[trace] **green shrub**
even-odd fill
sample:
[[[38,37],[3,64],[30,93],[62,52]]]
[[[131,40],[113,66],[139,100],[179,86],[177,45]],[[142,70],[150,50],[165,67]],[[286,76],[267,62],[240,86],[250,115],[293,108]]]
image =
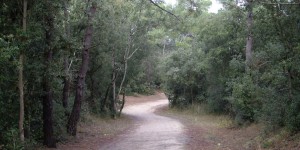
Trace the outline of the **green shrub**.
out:
[[[259,88],[255,85],[251,76],[247,74],[244,75],[244,76],[237,80],[233,83],[232,92],[232,97],[231,97],[229,102],[231,103],[233,112],[234,112],[235,116],[236,123],[241,124],[242,124],[247,121],[253,122],[254,121],[258,120],[258,116],[261,109],[261,103],[259,99],[257,97]]]
[[[3,140],[5,144],[4,145],[3,149],[12,150],[20,150],[24,149],[24,146],[20,140],[19,136],[19,132],[17,128],[12,128],[10,129],[4,133]]]

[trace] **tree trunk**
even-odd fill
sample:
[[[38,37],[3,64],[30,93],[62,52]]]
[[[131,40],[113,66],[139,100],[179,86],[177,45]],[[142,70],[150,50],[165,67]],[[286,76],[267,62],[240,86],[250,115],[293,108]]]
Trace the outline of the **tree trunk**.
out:
[[[123,95],[122,99],[122,103],[120,107],[120,109],[118,115],[120,117],[125,104],[125,100],[126,102],[125,97],[126,91],[124,90],[122,95]]]
[[[122,80],[120,84],[120,85],[117,97],[118,97],[118,102],[117,102],[118,104],[118,109],[120,110],[116,110],[119,111],[118,114],[118,116],[120,116],[125,103],[125,91],[123,87],[124,82],[126,78],[127,70],[127,59],[124,55],[124,72]],[[122,103],[120,104],[120,100],[119,96],[120,96],[122,89],[123,90],[123,92],[123,96]],[[120,106],[120,108],[119,107]]]
[[[22,51],[20,52],[19,61],[19,74],[18,79],[19,97],[20,106],[19,119],[19,130],[20,138],[21,142],[24,142],[25,138],[24,137],[24,85],[23,76],[24,58],[24,51]],[[27,24],[27,0],[23,0],[23,13],[22,26],[24,34],[26,32]]]
[[[53,96],[53,92],[50,86],[50,82],[48,78],[49,77],[44,77],[43,86],[44,91],[45,93],[43,97],[43,125],[44,141],[44,145],[46,145],[48,147],[55,148],[56,146],[55,140],[53,137],[53,114],[52,116],[53,104],[52,98]],[[48,54],[48,58],[51,58],[52,54],[50,51]],[[47,67],[49,67],[48,65]]]
[[[66,0],[63,2],[64,15],[65,23],[64,22],[65,29],[65,33],[67,38],[70,38],[71,33],[70,32],[69,18],[68,5],[68,1]]]
[[[72,135],[75,136],[77,131],[77,124],[79,120],[80,116],[81,106],[85,81],[86,74],[88,69],[89,55],[89,50],[91,46],[93,29],[92,22],[92,20],[95,14],[96,10],[96,3],[92,3],[92,5],[89,11],[88,18],[87,23],[88,21],[88,25],[85,31],[85,35],[83,45],[84,46],[82,52],[82,63],[78,74],[77,81],[76,90],[75,99],[71,115],[70,115],[67,126],[67,132]]]
[[[253,10],[252,1],[253,0],[247,0],[247,5],[246,7],[248,12],[247,15],[247,29],[248,33],[246,43],[246,65],[247,67],[245,68],[249,68],[250,65],[251,67],[252,61],[252,56],[253,40],[253,36],[252,32],[253,24],[253,13],[252,8]]]
[[[68,102],[70,90],[70,79],[68,74],[69,74],[68,67],[69,69],[69,63],[68,56],[65,56],[64,61],[64,71],[65,75],[64,78],[63,96],[63,100],[62,98],[63,106],[66,109],[68,106]],[[69,39],[70,37],[70,30],[68,21],[69,15],[67,8],[67,1],[64,1],[64,9],[65,25],[65,30],[66,38]]]
[[[19,63],[20,63],[19,66],[19,75],[18,79],[19,95],[20,106],[19,119],[19,130],[20,138],[21,142],[24,142],[24,89],[23,74],[24,58],[24,54],[22,53],[20,54]]]
[[[110,92],[112,91],[110,91],[113,86],[113,85],[115,82],[117,75],[118,77],[118,72],[113,73],[114,75],[112,75],[112,79],[112,80],[110,84],[109,84],[105,93],[105,97],[104,98],[100,103],[101,103],[100,107],[100,111],[103,112],[104,112],[105,108],[107,108],[106,105],[107,107],[107,102],[108,98],[112,95],[109,94],[111,94]],[[108,108],[111,109],[113,108],[111,104],[111,103],[115,101],[111,101],[109,104]],[[114,71],[116,70],[114,69],[113,69]],[[114,79],[113,77],[114,76]]]
[[[166,43],[166,40],[164,40],[163,50],[162,53],[163,58],[165,54]]]
[[[64,63],[64,69],[65,73],[64,82],[63,93],[63,97],[62,101],[63,103],[63,107],[66,109],[68,106],[69,92],[70,94],[69,90],[70,92],[70,80],[68,76],[68,69],[69,63],[67,58],[65,58]]]
[[[293,87],[292,80],[293,78],[290,67],[288,70],[287,68],[288,80],[288,97],[290,102],[294,101],[293,100],[293,91],[292,93]]]
[[[54,23],[53,25],[54,18],[52,14],[51,13],[52,10],[49,8],[49,11],[45,17],[45,34],[46,38],[45,59],[45,67],[42,85],[43,87],[44,94],[43,95],[43,126],[44,140],[44,144],[48,147],[55,148],[56,146],[56,142],[53,136],[53,116],[52,112],[53,108],[53,103],[52,99],[53,95],[53,92],[51,88],[51,79],[50,66],[52,59],[53,54],[52,47],[53,35]],[[45,3],[50,7],[52,6],[51,5],[49,1]]]
[[[125,50],[123,58],[124,71],[123,75],[119,88],[118,95],[117,93],[118,101],[118,105],[119,107],[119,102],[120,100],[119,95],[120,95],[123,88],[123,85],[126,78],[127,70],[127,60],[130,58],[128,58],[131,42],[131,36],[129,36],[128,42],[128,46]],[[119,111],[118,116],[120,116],[125,103],[125,97],[124,99],[125,94],[125,90],[122,91],[124,91],[123,96],[122,104],[121,105],[119,110],[116,111]]]
[[[125,50],[123,58],[124,72],[121,83],[120,84],[118,93],[117,97],[118,95],[118,101],[120,100],[119,95],[120,95],[122,90],[124,91],[123,96],[123,100],[119,110],[119,117],[120,115],[125,103],[125,90],[123,90],[123,85],[126,78],[128,65],[127,63],[128,61],[134,54],[138,49],[136,49],[131,53],[130,54],[130,50],[132,47],[132,39],[133,41],[132,37],[134,34],[130,29],[130,35],[129,33],[127,47]]]
[[[148,58],[146,61],[147,67],[147,71],[146,75],[147,79],[147,83],[149,83],[149,85],[152,80],[152,69],[153,71],[152,67],[153,68],[151,64],[151,60]]]
[[[118,96],[119,96],[122,90],[124,81],[125,81],[126,76],[127,72],[127,62],[133,55],[137,50],[137,49],[130,54],[130,52],[132,41],[133,31],[130,30],[128,38],[127,47],[125,50],[123,58],[124,72],[122,80],[120,84],[119,90],[118,92]]]
[[[112,73],[112,97],[110,105],[111,116],[112,118],[116,118],[116,76],[117,78],[116,73],[115,57],[115,50],[113,47],[112,58],[112,70],[113,68]]]
[[[105,96],[101,102],[100,103],[100,111],[103,112],[104,112],[106,108],[106,104],[108,97],[108,96],[110,92],[111,85],[110,83],[106,90],[105,95]]]
[[[119,90],[118,93],[118,97],[120,95],[123,88],[123,85],[126,78],[127,70],[127,58],[125,58],[124,63],[124,72],[122,80],[120,84]]]
[[[95,110],[95,105],[96,107],[95,103],[96,105],[95,98],[95,81],[93,77],[94,76],[94,72],[92,71],[90,74],[90,83],[91,81],[90,85],[91,83],[90,87],[91,85],[90,92],[90,97],[88,99],[89,108],[92,110]]]

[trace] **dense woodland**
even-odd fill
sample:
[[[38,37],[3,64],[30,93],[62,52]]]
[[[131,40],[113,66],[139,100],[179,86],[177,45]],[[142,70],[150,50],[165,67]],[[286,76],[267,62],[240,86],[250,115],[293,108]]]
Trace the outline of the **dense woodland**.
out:
[[[224,6],[218,13],[209,13],[208,9],[211,3],[209,0],[178,0],[178,5],[170,6],[159,0],[5,0],[1,0],[0,12],[0,149],[25,149],[37,144],[43,144],[48,147],[56,147],[56,142],[68,135],[76,135],[77,124],[85,113],[90,113],[117,118],[120,114],[125,102],[124,95],[135,93],[150,93],[159,87],[168,95],[171,107],[189,109],[191,105],[204,105],[210,113],[230,115],[238,125],[253,123],[261,123],[266,125],[269,132],[281,128],[286,128],[292,133],[297,133],[300,128],[300,0],[219,0]]]

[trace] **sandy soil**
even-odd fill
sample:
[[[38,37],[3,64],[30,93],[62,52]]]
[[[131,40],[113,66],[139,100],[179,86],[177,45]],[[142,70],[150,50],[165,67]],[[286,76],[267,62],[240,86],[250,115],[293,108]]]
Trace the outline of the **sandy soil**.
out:
[[[128,106],[124,108],[124,114],[131,116],[135,120],[134,128],[130,132],[121,135],[116,139],[111,142],[98,148],[101,150],[134,150],[132,149],[141,150],[179,150],[183,149],[186,141],[186,138],[183,131],[184,127],[178,120],[154,114],[155,110],[162,107],[168,106],[168,101],[164,95],[162,94],[159,95],[140,98],[135,99],[134,97],[129,98],[131,101]],[[143,104],[138,102],[143,101]]]
[[[130,150],[135,149],[140,150],[158,150],[162,149],[167,150],[182,150],[185,144],[184,127],[180,122],[174,119],[154,114],[154,111],[159,108],[168,106],[168,101],[166,97],[163,93],[157,92],[153,95],[147,96],[140,95],[130,96],[126,96],[126,103],[121,117],[115,120],[108,118],[101,118],[93,116],[88,116],[87,123],[80,123],[78,127],[78,132],[76,137],[69,137],[68,141],[57,144],[57,149],[62,150],[116,150],[120,149],[125,150]],[[49,150],[51,149],[41,147],[40,150]]]

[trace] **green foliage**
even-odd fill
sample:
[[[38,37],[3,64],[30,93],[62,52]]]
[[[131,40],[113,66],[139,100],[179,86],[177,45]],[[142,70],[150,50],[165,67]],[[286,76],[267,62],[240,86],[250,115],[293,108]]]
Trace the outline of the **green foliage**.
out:
[[[195,64],[196,60],[202,60],[205,55],[201,50],[195,50],[187,49],[183,46],[184,47],[179,47],[179,49],[173,52],[167,57],[162,60],[164,62],[162,68],[164,73],[162,78],[164,82],[165,89],[166,89],[170,99],[171,105],[178,106],[186,106],[193,103],[201,102],[202,99],[198,97],[203,97],[204,93],[200,92],[205,86],[203,81],[206,80],[202,74],[204,74],[205,67],[202,63],[204,62],[199,62]],[[204,85],[199,85],[202,81]]]
[[[246,42],[246,16],[240,12],[248,11],[241,7],[236,7],[234,1],[223,1],[225,9],[216,14],[212,14],[204,13],[199,16],[185,16],[186,26],[179,27],[177,36],[170,37],[176,42],[172,52],[162,59],[161,70],[165,88],[167,92],[172,105],[183,108],[193,103],[189,100],[196,96],[197,102],[205,103],[210,112],[219,113],[227,113],[234,117],[237,124],[241,125],[248,122],[263,122],[267,125],[269,129],[276,129],[279,127],[287,127],[292,131],[299,131],[299,71],[299,39],[299,16],[295,15],[299,7],[295,5],[284,5],[281,7],[272,7],[269,5],[262,5],[255,2],[253,6],[254,19],[253,34],[254,38],[253,57],[253,61],[250,67],[246,68],[244,61],[245,57],[244,51]],[[150,33],[154,36],[161,36],[160,31]],[[183,14],[184,7],[179,6],[178,10]],[[193,38],[181,38],[188,33]],[[201,54],[201,58],[196,56]],[[193,92],[189,93],[190,88]]]
[[[18,101],[14,100],[18,98],[17,88],[15,81],[17,78],[17,72],[16,68],[18,67],[17,59],[18,55],[17,54],[19,49],[17,45],[13,35],[12,34],[7,36],[0,36],[0,71],[1,69],[0,78],[0,117],[0,145],[4,144],[5,148],[9,149],[11,148],[18,149],[20,145],[15,137],[18,136],[18,132],[17,128],[14,128],[17,123],[18,114],[14,111],[18,109]],[[12,142],[10,141],[14,142],[10,144],[6,144]]]
[[[258,120],[258,116],[256,116],[260,114],[261,107],[261,103],[258,99],[257,96],[259,93],[259,89],[255,84],[251,76],[246,74],[244,76],[237,80],[233,82],[232,89],[232,96],[229,100],[232,106],[232,108],[236,116],[235,119],[238,124],[242,124],[246,121],[250,121],[251,122],[256,121]]]
[[[19,135],[18,130],[17,128],[12,128],[10,129],[3,135],[4,143],[9,143],[4,145],[3,149],[12,150],[20,150],[24,149],[23,145],[19,139],[18,136]]]

